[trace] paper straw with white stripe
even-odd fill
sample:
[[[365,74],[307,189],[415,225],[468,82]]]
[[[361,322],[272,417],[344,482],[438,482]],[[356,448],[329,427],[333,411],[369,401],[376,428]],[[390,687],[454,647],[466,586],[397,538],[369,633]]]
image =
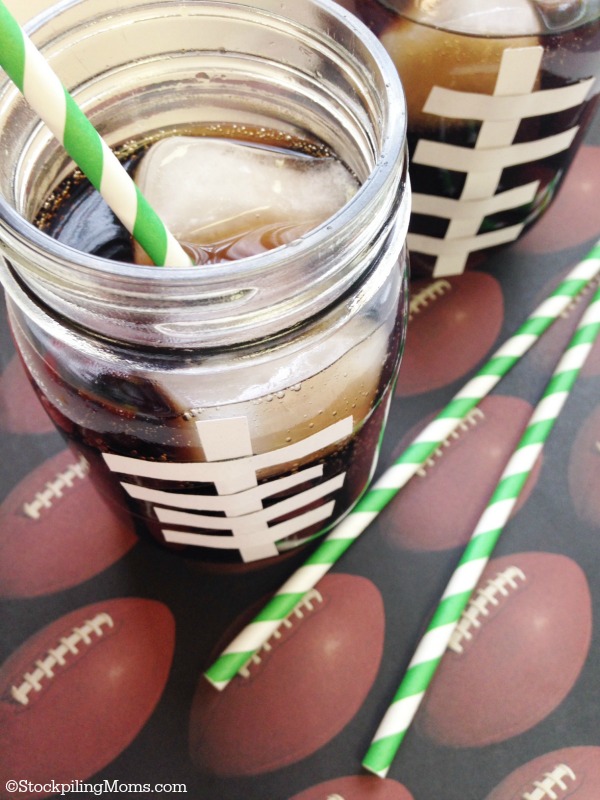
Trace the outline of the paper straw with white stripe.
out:
[[[579,372],[600,332],[600,287],[594,295],[531,417],[527,427],[507,465],[481,517],[445,590],[425,633],[418,646],[389,709],[384,716],[363,761],[363,766],[369,771],[381,777],[385,777],[427,690],[457,625],[488,562],[506,523],[578,376]]]
[[[103,197],[113,212],[144,249],[155,264],[161,266],[191,266],[190,258],[168,230],[158,215],[150,206],[115,155],[102,139],[72,98],[48,63],[26,35],[4,4],[0,1],[0,64],[33,109],[46,124],[77,165]]]
[[[205,673],[205,677],[218,689],[224,689],[230,681],[275,632],[282,622],[331,568],[381,511],[458,426],[466,416],[496,385],[531,347],[539,337],[567,308],[572,301],[600,271],[600,240],[586,257],[581,261],[480,370],[421,433],[363,496],[348,516],[337,525],[302,566],[288,579],[252,622],[234,639]]]

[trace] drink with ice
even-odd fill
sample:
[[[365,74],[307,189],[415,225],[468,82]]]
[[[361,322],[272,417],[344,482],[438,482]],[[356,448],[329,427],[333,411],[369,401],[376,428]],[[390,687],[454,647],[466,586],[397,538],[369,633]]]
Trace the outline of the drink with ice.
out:
[[[376,33],[394,60],[406,90],[413,204],[409,245],[413,275],[451,275],[481,264],[492,248],[512,242],[537,220],[555,196],[598,105],[600,64],[600,1],[592,0],[445,0],[422,3],[411,0],[355,0],[355,12]]]
[[[238,563],[273,557],[325,531],[353,506],[371,478],[401,356],[407,299],[404,244],[408,216],[401,96],[377,97],[379,108],[370,121],[366,110],[357,113],[357,95],[370,114],[373,101],[356,94],[357,76],[337,77],[316,102],[313,80],[306,98],[295,82],[285,92],[261,27],[249,36],[246,12],[218,23],[230,37],[239,25],[243,53],[216,65],[205,5],[184,3],[199,19],[198,35],[211,39],[206,71],[186,63],[178,79],[196,102],[180,91],[183,104],[172,121],[173,75],[163,84],[154,67],[146,108],[151,121],[116,142],[115,151],[135,176],[151,204],[192,256],[197,265],[186,270],[150,267],[144,251],[132,240],[83,177],[62,167],[35,218],[42,248],[32,269],[30,261],[6,259],[4,274],[15,341],[40,398],[65,438],[87,457],[99,486],[111,501],[133,513],[141,532],[190,557]],[[278,35],[293,41],[296,25],[321,25],[307,12],[319,4],[301,2],[288,32],[280,23]],[[162,0],[150,12],[142,1],[120,15],[151,13],[156,30],[165,26]],[[248,48],[266,55],[272,75],[246,61]],[[369,62],[369,76],[393,68],[386,60]],[[365,95],[377,90],[366,77],[357,77]],[[153,46],[163,46],[160,37],[145,37]],[[157,105],[162,107],[161,120],[153,119]],[[70,259],[68,271],[54,268]],[[298,49],[298,70],[306,55]],[[191,108],[200,119],[188,122]]]
[[[292,242],[332,216],[357,192],[357,180],[326,148],[300,140],[286,139],[275,131],[255,132],[253,137],[248,130],[249,139],[244,141],[206,136],[168,137],[154,144],[142,159],[137,171],[137,182],[145,196],[175,236],[188,247],[195,263],[230,261],[254,255]],[[140,247],[135,245],[136,260],[143,263],[147,260]],[[281,138],[295,149],[287,149],[276,144]]]
[[[249,349],[232,368],[222,357],[220,369],[205,369],[209,354],[181,368],[180,355],[165,353],[159,376],[127,362],[127,372],[119,374],[112,365],[114,354],[98,346],[84,354],[42,336],[34,347],[16,321],[14,329],[28,368],[43,388],[43,400],[61,429],[82,448],[100,477],[108,470],[118,476],[134,513],[144,518],[157,538],[203,551],[223,549],[223,555],[241,554],[245,561],[275,555],[283,548],[310,538],[324,527],[335,503],[346,506],[365,488],[373,469],[378,440],[400,354],[402,322],[395,291],[392,305],[382,305],[376,326],[361,314],[333,340],[322,334],[305,347],[300,336],[270,344],[268,358]],[[171,136],[127,156],[145,196],[200,265],[238,260],[290,243],[330,217],[357,192],[357,181],[324,146],[263,130],[251,132],[246,127],[247,141],[211,136]],[[70,176],[47,201],[37,223],[59,240],[81,249],[83,230],[90,250],[144,263],[148,260],[139,246],[132,241],[86,182]],[[139,462],[156,461],[155,469]],[[244,543],[245,530],[254,535]],[[282,148],[280,138],[293,148]]]

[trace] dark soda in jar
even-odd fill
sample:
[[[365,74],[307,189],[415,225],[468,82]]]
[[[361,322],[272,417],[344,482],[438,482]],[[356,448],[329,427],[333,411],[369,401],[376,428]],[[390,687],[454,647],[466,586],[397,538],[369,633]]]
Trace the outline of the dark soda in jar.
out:
[[[341,508],[350,508],[366,487],[375,467],[378,447],[398,367],[404,331],[404,297],[399,269],[390,286],[345,326],[335,308],[323,314],[307,331],[284,332],[267,343],[258,341],[241,345],[233,358],[214,347],[182,354],[165,348],[152,355],[152,369],[128,344],[86,336],[86,347],[55,339],[33,324],[23,325],[18,311],[13,310],[12,325],[17,344],[41,400],[60,431],[89,460],[95,479],[110,501],[127,507],[139,524],[140,532],[196,559],[238,563],[271,557],[310,540],[326,529]],[[81,174],[73,173],[49,197],[38,215],[37,225],[54,238],[78,250],[125,262],[135,260],[132,239]],[[181,241],[196,258],[199,270],[286,244],[304,232],[302,219],[265,224],[255,216],[255,223],[220,233],[215,241]],[[303,171],[329,163],[338,170],[340,165],[328,148],[315,141],[246,126],[218,125],[183,132],[187,135],[252,147],[281,160],[293,156]],[[133,173],[155,139],[124,144],[117,152]],[[341,327],[333,338],[325,334],[330,325]]]
[[[449,276],[480,265],[490,252],[517,239],[542,214],[554,198],[598,105],[600,62],[600,3],[596,0],[511,0],[507,3],[448,0],[420,4],[413,0],[354,0],[354,12],[375,32],[393,59],[407,95],[410,172],[413,190],[413,209],[408,240],[413,276]]]

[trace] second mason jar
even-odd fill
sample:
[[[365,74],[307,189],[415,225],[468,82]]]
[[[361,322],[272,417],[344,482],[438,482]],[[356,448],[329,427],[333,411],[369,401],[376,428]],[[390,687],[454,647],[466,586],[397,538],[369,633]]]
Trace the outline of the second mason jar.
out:
[[[500,249],[516,241],[540,219],[557,195],[600,102],[600,0],[368,0],[352,0],[354,11],[379,37],[396,65],[407,94],[409,148],[413,194],[411,225],[408,240],[413,276],[441,278],[482,266]]]

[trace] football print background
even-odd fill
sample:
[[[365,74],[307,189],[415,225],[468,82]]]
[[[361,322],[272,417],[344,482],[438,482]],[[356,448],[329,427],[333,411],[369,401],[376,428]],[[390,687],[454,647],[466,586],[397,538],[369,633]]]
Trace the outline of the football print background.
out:
[[[342,559],[267,649],[220,695],[200,675],[249,615],[307,557],[306,549],[272,564],[223,569],[191,566],[177,555],[136,539],[96,494],[81,466],[47,424],[38,401],[21,378],[3,312],[1,327],[0,430],[0,715],[0,787],[10,778],[73,780],[110,778],[125,782],[183,782],[198,800],[325,800],[333,795],[349,800],[486,800],[518,800],[526,790],[536,797],[597,798],[600,778],[600,714],[597,707],[600,653],[600,347],[596,346],[546,446],[542,463],[495,551],[472,613],[384,782],[361,773],[360,762],[439,596],[458,559],[469,520],[479,516],[508,453],[506,442],[517,439],[527,419],[522,410],[534,406],[584,304],[579,302],[498,386],[477,419],[399,496]],[[420,282],[418,308],[409,327],[406,361],[391,409],[379,470],[390,462],[401,441],[438,411],[600,236],[597,198],[600,175],[600,124],[596,122],[553,208],[521,241],[495,256],[476,277],[468,272],[429,294]]]

